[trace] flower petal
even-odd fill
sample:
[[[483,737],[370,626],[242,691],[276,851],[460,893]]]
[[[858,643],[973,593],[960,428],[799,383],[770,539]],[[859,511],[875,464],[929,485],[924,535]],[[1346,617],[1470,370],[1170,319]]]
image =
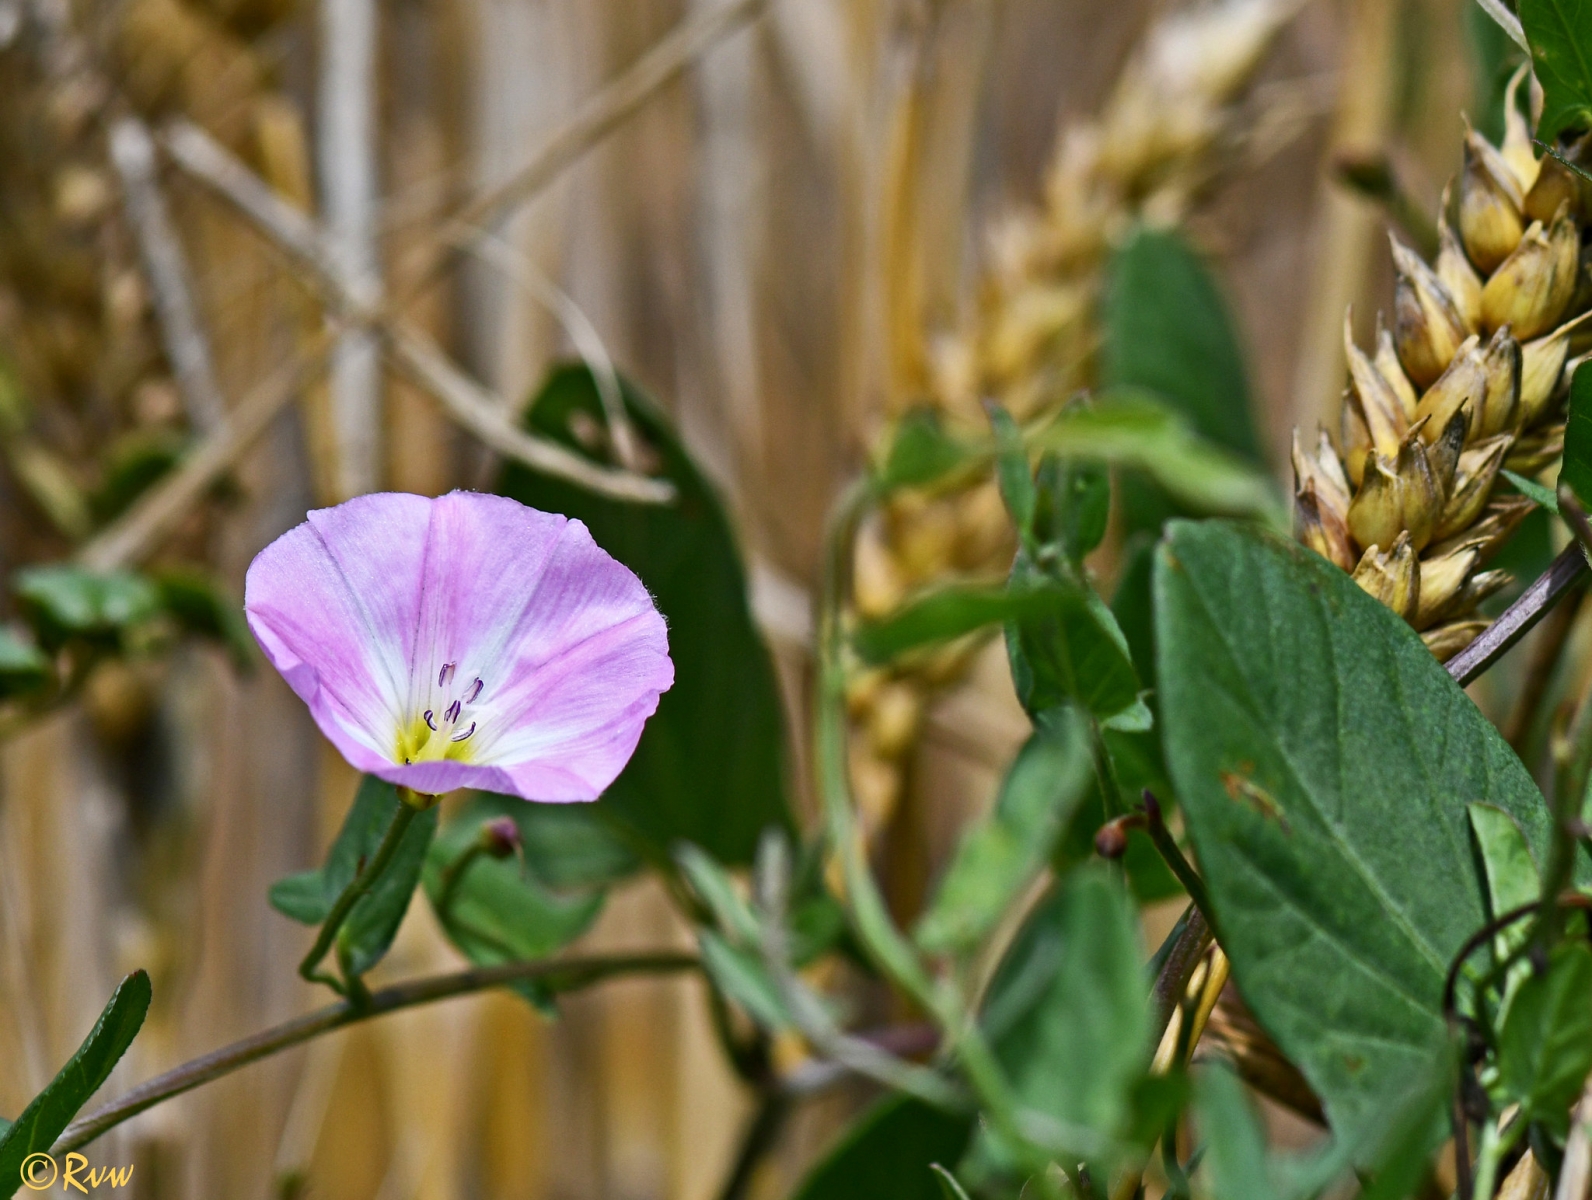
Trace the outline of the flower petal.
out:
[[[639,578],[596,546],[583,523],[537,512],[503,497],[455,493],[436,501],[424,586],[423,642],[430,635],[439,662],[456,662],[463,680],[477,673],[483,680],[469,767],[506,769],[511,782],[491,786],[534,800],[593,800],[616,776],[633,751],[643,724],[673,680],[664,623]]]
[[[431,502],[423,497],[379,493],[308,514],[308,519],[268,546],[252,563],[246,576],[245,611],[251,629],[268,658],[310,708],[318,725],[353,765],[367,771],[392,762],[394,739],[407,694]]]

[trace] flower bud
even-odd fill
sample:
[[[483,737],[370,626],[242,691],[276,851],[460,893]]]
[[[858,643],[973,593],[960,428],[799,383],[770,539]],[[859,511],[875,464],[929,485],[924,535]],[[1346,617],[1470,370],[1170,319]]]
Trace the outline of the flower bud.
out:
[[[1461,345],[1440,377],[1431,384],[1417,405],[1416,420],[1427,418],[1423,434],[1433,441],[1444,431],[1454,414],[1465,413],[1468,430],[1473,427],[1487,390],[1487,373],[1477,336],[1472,335]]]
[[[1553,328],[1574,293],[1579,256],[1579,236],[1568,216],[1568,207],[1562,204],[1550,230],[1545,233],[1540,222],[1533,222],[1513,252],[1488,280],[1482,295],[1482,326],[1490,331],[1508,323],[1519,338],[1530,339]]]
[[[1468,334],[1450,293],[1434,271],[1412,251],[1391,238],[1395,271],[1394,332],[1399,357],[1409,378],[1419,387],[1428,386],[1441,375]]]
[[[1408,531],[1401,533],[1389,552],[1383,552],[1376,544],[1369,547],[1354,570],[1353,578],[1362,589],[1407,620],[1413,620],[1418,610],[1421,585],[1420,563],[1412,546]]]
[[[1549,335],[1522,343],[1520,416],[1522,428],[1530,429],[1545,415],[1559,381],[1568,353],[1571,334],[1577,332],[1592,314],[1589,312],[1563,324]]]
[[[1460,181],[1458,207],[1459,233],[1470,260],[1483,274],[1489,274],[1513,252],[1523,233],[1524,225],[1521,212],[1523,197],[1513,173],[1496,149],[1472,130],[1467,130],[1463,170]]]
[[[1421,592],[1419,606],[1414,624],[1417,629],[1426,629],[1454,611],[1453,601],[1461,592],[1480,558],[1479,551],[1474,547],[1463,547],[1453,552],[1439,556],[1427,555],[1421,562]]]
[[[1509,326],[1505,325],[1495,332],[1481,355],[1487,382],[1484,396],[1475,421],[1475,432],[1478,437],[1489,437],[1516,428],[1519,411],[1522,351]]]
[[[515,821],[507,815],[493,818],[482,823],[477,836],[482,852],[495,859],[505,859],[513,856],[519,852],[521,845],[520,831]]]
[[[1438,221],[1439,251],[1435,265],[1436,274],[1447,289],[1467,330],[1474,331],[1480,326],[1483,281],[1471,264],[1446,218],[1440,216]],[[1444,210],[1448,207],[1445,191]]]
[[[1452,490],[1438,523],[1434,536],[1440,540],[1466,529],[1477,519],[1485,505],[1505,456],[1513,440],[1512,435],[1504,434],[1474,444],[1461,454]]]
[[[1130,813],[1110,820],[1100,827],[1094,838],[1095,851],[1101,858],[1114,861],[1121,858],[1127,849],[1129,830],[1142,827],[1146,824],[1146,816],[1141,813]]]
[[[1455,621],[1426,630],[1421,636],[1429,651],[1441,662],[1445,662],[1464,649],[1491,624],[1491,620],[1478,618]]]
[[[1407,420],[1413,420],[1419,397],[1400,363],[1392,335],[1385,325],[1382,312],[1377,313],[1376,352],[1373,360],[1377,370],[1397,397]]]
[[[1408,429],[1410,419],[1398,395],[1375,365],[1353,341],[1351,312],[1346,312],[1343,329],[1344,350],[1354,390],[1359,400],[1359,406],[1377,452],[1389,456],[1395,455]]]

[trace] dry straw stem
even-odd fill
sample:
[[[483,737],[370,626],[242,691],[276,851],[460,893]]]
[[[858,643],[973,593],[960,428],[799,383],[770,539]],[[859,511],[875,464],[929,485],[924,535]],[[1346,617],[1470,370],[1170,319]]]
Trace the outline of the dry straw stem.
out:
[[[1105,266],[1120,238],[1140,220],[1163,226],[1177,222],[1224,173],[1277,146],[1280,126],[1271,126],[1263,139],[1251,138],[1268,114],[1241,99],[1271,41],[1298,6],[1290,0],[1223,0],[1163,17],[1151,26],[1099,116],[1064,126],[1045,179],[1043,208],[1004,222],[992,240],[994,259],[967,324],[930,347],[926,401],[963,431],[986,431],[981,401],[993,397],[1023,422],[1052,411],[1077,388],[1092,383],[1099,330],[1096,319]],[[920,589],[954,576],[997,578],[1010,562],[1011,530],[993,481],[986,476],[972,485],[929,494],[915,489],[898,493],[862,527],[855,546],[851,607],[866,619],[887,616]],[[903,759],[914,747],[929,693],[960,678],[972,651],[961,645],[918,663],[855,678],[848,697],[854,721],[863,732],[851,748],[851,770],[869,829],[886,824],[901,792]],[[1283,124],[1296,129],[1300,104],[1293,103]]]
[[[109,135],[110,156],[120,176],[129,221],[137,237],[154,298],[167,357],[170,362],[192,427],[203,435],[217,431],[225,420],[226,404],[216,378],[209,343],[199,321],[186,256],[172,224],[157,178],[155,145],[147,126],[136,117],[125,117],[114,123]]]
[[[531,160],[502,185],[485,192],[451,220],[458,225],[467,217],[496,222],[530,199],[678,75],[692,60],[761,12],[767,0],[744,0],[734,6],[688,21],[582,106]],[[78,561],[98,569],[115,569],[145,558],[191,507],[255,440],[321,365],[330,349],[330,335],[323,335],[301,350],[297,359],[256,386],[241,402],[223,427],[208,438],[181,468],[80,551]],[[272,238],[298,261],[307,252],[314,268],[319,251],[314,224],[243,167],[248,195],[265,204],[273,225]],[[497,402],[438,352],[429,358],[422,349],[431,343],[423,337],[407,345],[412,367],[443,388],[470,413]],[[673,494],[666,484],[640,479],[642,498],[661,502]],[[516,446],[525,436],[499,417],[489,425],[493,437],[507,429]],[[485,235],[483,229],[459,227],[455,235],[470,243]],[[593,470],[583,460],[575,459],[583,471]],[[281,245],[284,234],[293,244]]]
[[[562,477],[603,495],[641,502],[664,503],[673,498],[673,487],[666,481],[648,479],[626,471],[597,467],[557,443],[520,431],[505,416],[514,408],[471,379],[425,333],[406,320],[364,300],[356,284],[344,279],[326,242],[324,231],[301,211],[284,201],[262,180],[197,125],[178,120],[165,132],[163,140],[175,163],[233,205],[289,259],[297,273],[322,296],[331,308],[351,324],[369,325],[379,331],[397,367],[436,397],[459,424],[497,451],[547,473]]]
[[[1362,588],[1405,617],[1443,662],[1462,654],[1491,623],[1479,606],[1513,579],[1485,566],[1534,506],[1530,499],[1499,487],[1502,468],[1535,475],[1559,456],[1563,447],[1565,382],[1588,336],[1592,283],[1580,256],[1581,230],[1590,210],[1583,180],[1554,158],[1536,159],[1528,125],[1514,102],[1525,77],[1523,67],[1505,93],[1505,140],[1497,147],[1467,130],[1463,173],[1446,192],[1438,219],[1439,251],[1431,265],[1393,238],[1395,290],[1391,325],[1379,313],[1375,346],[1368,352],[1355,345],[1346,315],[1343,334],[1349,377],[1337,444],[1323,430],[1311,445],[1294,433],[1295,527],[1297,538],[1351,574]],[[1515,606],[1512,625],[1464,659],[1455,675],[1469,678],[1544,612]],[[1574,160],[1592,150],[1592,138],[1567,148]]]

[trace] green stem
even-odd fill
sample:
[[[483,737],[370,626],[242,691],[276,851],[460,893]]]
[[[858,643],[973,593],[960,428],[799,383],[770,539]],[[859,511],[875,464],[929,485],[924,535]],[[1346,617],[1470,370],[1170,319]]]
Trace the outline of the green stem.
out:
[[[1517,1120],[1508,1129],[1501,1132],[1496,1123],[1489,1121],[1484,1124],[1477,1156],[1473,1200],[1492,1200],[1497,1182],[1497,1175],[1500,1164],[1517,1139],[1524,1123]]]
[[[880,970],[935,1019],[945,1033],[944,1053],[956,1056],[994,1129],[1011,1148],[1042,1174],[1050,1156],[1025,1134],[1017,1117],[1017,1106],[1002,1071],[975,1022],[964,1015],[955,997],[933,984],[910,942],[896,927],[871,872],[855,819],[846,764],[845,674],[841,620],[848,561],[856,528],[874,494],[865,482],[851,486],[841,499],[827,535],[818,633],[819,683],[816,700],[815,731],[819,783],[829,837],[842,865],[853,926],[863,946]]]
[[[318,969],[354,906],[367,893],[387,867],[396,853],[409,826],[421,809],[401,800],[378,849],[340,895],[323,923],[313,946],[300,964],[299,974],[308,981],[326,983],[341,995],[344,991],[345,984]]]
[[[478,841],[472,843],[451,863],[444,869],[440,877],[437,898],[435,906],[440,913],[448,913],[454,893],[469,867],[485,852],[483,847]]]
[[[696,957],[672,952],[506,964],[407,981],[373,992],[364,1006],[341,1001],[263,1031],[181,1065],[137,1087],[120,1098],[69,1125],[53,1147],[55,1154],[80,1149],[119,1124],[165,1101],[282,1051],[344,1027],[407,1008],[525,981],[538,981],[551,992],[568,992],[624,974],[661,974],[698,969]]]

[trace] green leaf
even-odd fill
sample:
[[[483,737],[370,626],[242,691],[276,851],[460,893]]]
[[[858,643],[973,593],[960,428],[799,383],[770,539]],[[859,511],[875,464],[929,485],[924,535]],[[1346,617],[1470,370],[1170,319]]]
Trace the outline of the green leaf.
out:
[[[1024,544],[1028,545],[1032,540],[1038,496],[1034,478],[1030,469],[1028,451],[1018,426],[1008,411],[990,401],[986,407],[996,440],[996,478],[1002,498]]]
[[[50,663],[44,654],[18,631],[10,627],[0,626],[0,699],[7,699],[37,691],[46,684],[50,676]]]
[[[1209,1065],[1199,1072],[1196,1088],[1200,1132],[1206,1149],[1201,1169],[1209,1176],[1211,1195],[1241,1197],[1245,1200],[1277,1200],[1278,1192],[1269,1168],[1264,1131],[1239,1079],[1224,1065]]]
[[[1282,529],[1287,523],[1277,490],[1267,475],[1230,451],[1199,436],[1187,419],[1168,408],[1164,401],[1142,389],[1123,386],[1106,391],[1092,407],[1069,407],[1030,438],[1030,444],[1069,460],[1095,461],[1142,470],[1183,505],[1196,512],[1256,517]]]
[[[942,1200],[970,1200],[968,1193],[952,1172],[936,1162],[931,1162],[929,1166],[940,1186]]]
[[[1538,899],[1541,894],[1540,876],[1529,846],[1519,825],[1509,813],[1490,804],[1474,803],[1468,806],[1471,829],[1481,858],[1488,890],[1489,916],[1494,918]]]
[[[680,839],[699,844],[722,863],[749,864],[762,829],[771,825],[790,829],[782,709],[771,659],[752,622],[743,567],[730,524],[716,494],[688,457],[663,415],[628,381],[623,396],[635,430],[657,456],[662,474],[678,488],[677,501],[666,506],[615,501],[514,464],[505,469],[497,491],[532,506],[582,519],[600,546],[638,574],[667,620],[676,680],[645,727],[635,755],[598,805],[638,835],[653,860],[667,864],[669,848]],[[601,402],[589,371],[573,366],[555,370],[530,408],[528,427],[585,454],[577,434],[604,430]]]
[[[1014,589],[955,584],[943,586],[918,598],[885,619],[862,623],[852,637],[853,647],[864,661],[871,664],[885,663],[911,650],[963,636],[990,625],[1041,614],[1057,603],[1057,597],[1048,594],[1042,585],[1033,589]]]
[[[1139,227],[1117,251],[1110,264],[1104,304],[1101,380],[1108,386],[1133,386],[1158,395],[1184,416],[1199,434],[1252,464],[1264,461],[1252,414],[1244,361],[1224,298],[1203,262],[1176,232]]]
[[[1067,826],[1093,779],[1093,762],[1087,724],[1069,708],[1045,715],[1020,751],[1007,774],[991,814],[965,833],[932,901],[914,932],[919,945],[931,953],[965,952],[977,946],[1044,866],[1061,832]]]
[[[875,486],[881,493],[908,486],[920,486],[931,483],[978,460],[981,448],[962,443],[948,435],[937,411],[922,407],[909,410],[897,422],[886,453],[875,474]]]
[[[224,591],[220,583],[203,571],[191,569],[175,568],[157,572],[153,578],[162,606],[186,632],[217,641],[228,650],[235,665],[242,669],[252,667],[256,657],[255,643],[246,623],[241,605]]]
[[[1533,480],[1506,469],[1500,472],[1519,492],[1540,506],[1558,516],[1557,496],[1552,490]]]
[[[1117,1136],[1128,1122],[1134,1088],[1148,1063],[1148,1015],[1136,910],[1124,888],[1098,863],[1076,868],[1024,924],[991,984],[983,1022],[1018,1101],[1069,1128],[1108,1138]]]
[[[543,959],[585,932],[602,908],[606,887],[634,871],[637,861],[606,831],[588,806],[536,804],[506,796],[480,795],[453,816],[440,831],[426,856],[421,882],[449,940],[476,966]],[[513,819],[520,834],[523,856],[499,859],[477,854],[448,885],[449,870],[478,840],[483,822],[505,815]],[[528,985],[515,989],[540,1004],[541,994]]]
[[[1007,644],[1017,696],[1031,715],[1074,701],[1103,722],[1125,729],[1149,727],[1149,714],[1140,698],[1140,687],[1126,641],[1110,610],[1089,586],[1049,576],[1020,553],[1013,568],[1009,589],[1015,594],[1040,594],[1044,603],[1007,624]]]
[[[279,880],[269,891],[270,904],[285,915],[310,926],[325,920],[339,896],[354,879],[363,863],[376,852],[400,803],[395,785],[366,775],[322,867]],[[364,973],[387,952],[405,914],[438,823],[435,806],[414,818],[386,871],[352,909],[338,938],[354,973]]]
[[[1582,940],[1557,947],[1545,972],[1531,975],[1521,984],[1512,1001],[1500,1035],[1497,1062],[1500,1087],[1509,1100],[1520,1103],[1524,1120],[1543,1122],[1561,1141],[1568,1130],[1569,1110],[1592,1068],[1592,949]]]
[[[1159,551],[1155,591],[1163,745],[1238,987],[1261,1023],[1322,1098],[1335,1129],[1352,1131],[1377,1113],[1379,1100],[1429,1060],[1446,1035],[1440,1000],[1448,965],[1467,937],[1486,920],[1487,896],[1472,857],[1467,802],[1488,802],[1513,816],[1536,854],[1546,847],[1550,822],[1546,804],[1520,761],[1404,621],[1361,591],[1345,573],[1293,542],[1223,522],[1177,522]]]
[[[105,641],[117,639],[127,628],[155,618],[160,613],[160,594],[152,581],[131,572],[96,573],[73,565],[57,564],[23,568],[13,577],[13,588],[46,648],[58,647],[73,636]]]
[[[95,521],[101,524],[109,523],[128,509],[146,490],[172,470],[181,460],[185,447],[185,438],[169,429],[139,430],[118,440],[108,451],[102,484],[87,498]]]
[[[889,1096],[878,1102],[848,1129],[836,1146],[811,1170],[791,1200],[941,1200],[941,1187],[929,1164],[954,1162],[961,1157],[974,1124],[969,1116],[944,1113],[915,1098]]]
[[[719,927],[740,942],[757,943],[760,937],[758,920],[726,871],[699,847],[684,843],[676,848],[675,859],[693,890],[711,912]]]
[[[1592,503],[1592,372],[1583,364],[1572,377],[1560,481],[1568,485],[1584,506]]]
[[[1102,542],[1106,532],[1110,514],[1111,488],[1109,471],[1096,463],[1067,460],[1051,453],[1042,457],[1035,478],[1037,493],[1034,538],[1042,555],[1048,550],[1071,564],[1075,571],[1081,571],[1084,558]]]
[[[141,1028],[151,1002],[151,987],[148,975],[140,969],[127,976],[114,992],[90,1034],[52,1080],[0,1137],[0,1195],[11,1196],[20,1184],[22,1164],[30,1154],[46,1152],[89,1099],[102,1086]]]
[[[775,1031],[789,1027],[791,1020],[784,1001],[757,951],[751,947],[734,945],[713,930],[699,928],[698,935],[704,968],[719,990],[740,1005],[765,1029]]]
[[[1519,0],[1518,14],[1532,52],[1534,72],[1544,91],[1544,105],[1536,136],[1549,143],[1568,128],[1583,128],[1592,123],[1592,4],[1585,0]]]

